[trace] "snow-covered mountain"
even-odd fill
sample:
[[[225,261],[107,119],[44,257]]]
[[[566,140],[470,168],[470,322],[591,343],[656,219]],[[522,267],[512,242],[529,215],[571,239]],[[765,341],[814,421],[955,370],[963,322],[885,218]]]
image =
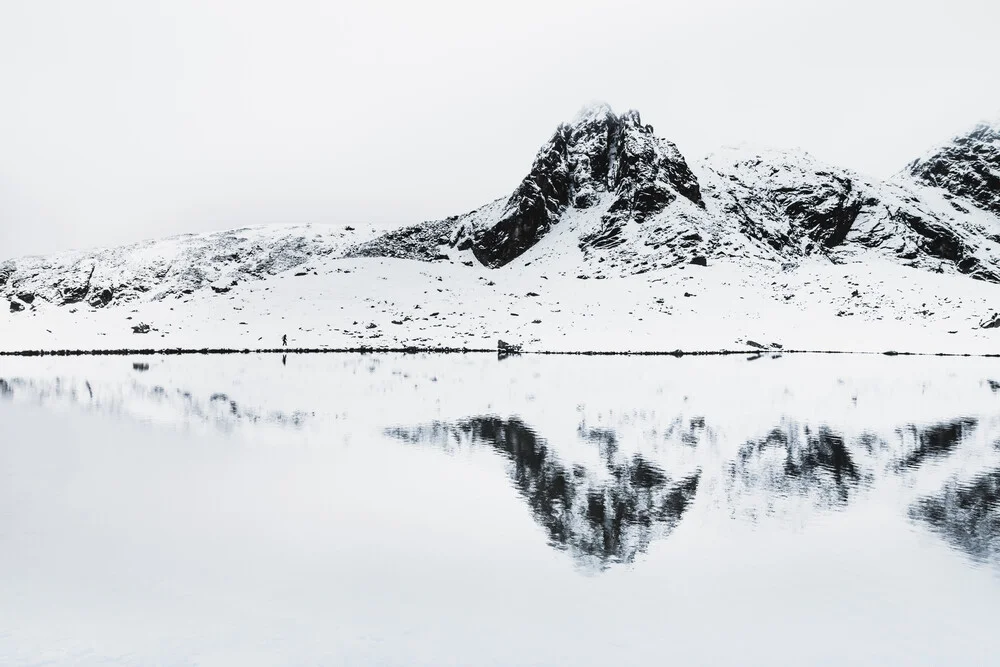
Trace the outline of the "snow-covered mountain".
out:
[[[594,105],[559,127],[538,153],[526,177],[511,194],[465,214],[388,231],[364,227],[303,226],[251,228],[142,243],[111,249],[0,261],[0,294],[10,305],[8,322],[66,306],[77,315],[126,306],[139,313],[144,305],[172,300],[199,301],[223,295],[248,302],[276,288],[284,302],[295,299],[321,300],[331,292],[355,305],[337,302],[357,328],[357,308],[380,304],[398,306],[396,312],[381,308],[400,329],[373,344],[466,344],[519,330],[482,314],[465,317],[483,297],[508,310],[560,278],[574,279],[560,291],[571,296],[575,279],[621,279],[619,294],[638,285],[650,296],[625,310],[639,321],[644,311],[672,314],[675,296],[697,296],[691,289],[672,294],[655,286],[693,279],[690,264],[705,269],[691,284],[712,292],[713,307],[688,309],[692,314],[742,315],[734,302],[758,299],[795,302],[796,309],[835,306],[836,317],[863,311],[872,320],[926,318],[945,310],[948,319],[963,318],[961,329],[983,322],[1000,279],[1000,129],[985,123],[916,161],[891,180],[879,181],[819,161],[804,152],[728,148],[697,162],[688,162],[673,143],[657,136],[635,110],[617,116],[607,105]],[[446,281],[454,316],[467,319],[459,337],[412,329],[413,307],[434,307],[431,288],[410,307],[395,303],[412,273],[440,294]],[[327,324],[328,332],[342,334],[332,346],[381,336]],[[819,280],[824,292],[844,290],[860,303],[834,302],[809,287]],[[482,291],[508,279],[521,289],[500,298]],[[299,281],[299,289],[278,289],[276,280],[287,276],[320,278]],[[932,310],[919,290],[931,289],[948,303]],[[591,306],[577,300],[564,308],[581,316],[596,315]],[[265,316],[284,312],[269,296]],[[745,305],[747,320],[769,309]],[[961,278],[942,287],[931,274]],[[646,342],[637,347],[659,349],[671,343]],[[866,276],[879,276],[867,290],[860,289]],[[971,288],[967,277],[992,285]],[[417,260],[404,269],[391,260]],[[961,304],[961,296],[971,297],[976,305]],[[180,317],[157,313],[160,322]],[[230,344],[245,344],[247,331]],[[618,321],[618,331],[637,327]],[[543,347],[552,343],[534,336]]]

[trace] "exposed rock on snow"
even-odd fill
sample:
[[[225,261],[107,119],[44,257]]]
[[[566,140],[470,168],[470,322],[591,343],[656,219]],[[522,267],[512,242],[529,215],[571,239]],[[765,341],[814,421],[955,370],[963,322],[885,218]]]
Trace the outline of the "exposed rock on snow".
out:
[[[987,319],[983,320],[980,326],[985,329],[1000,328],[1000,313],[993,315]]]
[[[915,161],[908,166],[907,171],[914,179],[931,186],[943,188],[953,195],[965,199],[982,209],[1000,214],[1000,123],[980,123],[971,131],[954,139],[925,157]],[[961,210],[961,206],[956,203],[956,209]]]
[[[823,163],[803,152],[727,149],[690,165],[674,144],[657,137],[634,110],[617,116],[607,105],[595,105],[555,130],[514,192],[464,214],[387,231],[361,226],[274,226],[178,237],[102,250],[23,258],[0,262],[0,297],[9,300],[11,313],[28,309],[0,344],[6,349],[24,349],[42,337],[49,346],[66,346],[68,324],[44,325],[53,317],[90,322],[88,347],[111,345],[121,326],[108,320],[123,305],[159,327],[166,344],[191,344],[199,332],[226,332],[221,344],[251,344],[284,331],[281,319],[295,311],[302,338],[333,346],[379,343],[408,346],[489,347],[497,337],[519,336],[514,322],[533,323],[525,348],[559,347],[642,350],[728,344],[744,330],[759,340],[779,339],[800,350],[789,323],[819,313],[835,321],[852,320],[846,342],[830,342],[826,334],[811,337],[812,344],[856,349],[864,324],[921,322],[949,332],[980,330],[980,318],[1000,296],[992,285],[973,288],[964,276],[1000,284],[1000,213],[995,178],[999,172],[996,126],[983,126],[914,164],[894,180],[880,181]],[[417,318],[419,306],[434,312]],[[761,323],[745,330],[740,321]]]
[[[522,345],[508,343],[502,340],[498,340],[497,346],[498,350],[498,353],[508,355],[521,353],[522,349]]]
[[[484,265],[494,267],[506,264],[529,249],[560,220],[567,208],[588,209],[610,199],[602,215],[600,228],[580,239],[580,246],[611,247],[621,244],[620,233],[629,220],[641,222],[649,216],[660,212],[680,196],[701,205],[699,184],[675,145],[653,135],[653,127],[642,124],[638,111],[630,111],[618,117],[605,104],[583,110],[571,124],[562,125],[538,154],[530,172],[508,200],[498,220],[481,228],[474,234],[473,252]]]
[[[740,228],[743,235],[756,242],[765,257],[788,260],[818,253],[842,261],[870,250],[919,267],[940,270],[944,261],[954,270],[994,282],[1000,281],[1000,245],[998,239],[982,233],[980,215],[963,214],[925,194],[920,187],[902,181],[879,183],[865,179],[847,170],[828,166],[801,152],[726,150],[708,159],[705,164],[711,208]]]
[[[457,216],[445,220],[428,222],[391,231],[381,235],[377,238],[359,245],[349,251],[348,256],[357,257],[390,257],[426,261],[432,261],[449,258],[445,252],[449,247]]]
[[[303,264],[314,256],[342,255],[347,248],[374,235],[370,229],[361,232],[306,226],[274,226],[241,229],[200,235],[188,235],[89,252],[71,251],[45,257],[27,257],[0,264],[0,291],[5,287],[12,293],[31,293],[49,304],[64,305],[84,302],[95,308],[150,299],[177,298],[212,285],[229,284],[238,279],[259,280]]]

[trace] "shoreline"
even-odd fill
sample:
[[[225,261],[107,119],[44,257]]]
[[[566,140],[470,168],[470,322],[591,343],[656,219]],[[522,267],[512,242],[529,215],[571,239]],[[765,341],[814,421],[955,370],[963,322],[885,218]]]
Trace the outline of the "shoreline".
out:
[[[486,354],[494,354],[502,358],[518,356],[661,356],[683,357],[688,356],[732,356],[741,355],[757,358],[790,354],[801,355],[845,355],[1000,358],[1000,353],[919,352],[890,350],[873,351],[791,349],[768,349],[672,350],[640,350],[636,351],[606,350],[530,350],[513,353],[505,353],[493,348],[429,347],[410,346],[377,348],[361,346],[346,348],[148,348],[86,349],[22,350],[0,351],[0,357],[155,356],[259,354]]]

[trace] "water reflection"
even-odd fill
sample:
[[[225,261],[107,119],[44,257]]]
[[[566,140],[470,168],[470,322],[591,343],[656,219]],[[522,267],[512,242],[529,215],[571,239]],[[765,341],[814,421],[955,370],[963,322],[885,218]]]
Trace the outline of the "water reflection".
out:
[[[913,469],[917,468],[929,460],[938,459],[948,455],[954,451],[970,431],[976,427],[978,420],[974,418],[960,418],[952,421],[921,428],[914,425],[909,425],[905,428],[900,430],[900,434],[910,442],[915,443],[913,450],[904,459],[899,462],[899,466]]]
[[[675,528],[694,497],[698,487],[700,471],[675,481],[664,471],[637,454],[623,459],[615,456],[614,435],[610,432],[590,431],[587,436],[605,442],[604,463],[599,469],[564,464],[553,452],[548,444],[519,418],[504,419],[482,415],[450,424],[438,422],[425,426],[388,429],[389,435],[411,443],[433,443],[448,449],[462,443],[490,447],[510,460],[509,475],[530,508],[535,519],[547,532],[552,546],[569,551],[581,565],[603,568],[612,563],[627,563],[646,550],[652,539],[666,536]]]
[[[706,425],[705,417],[675,418],[666,432],[672,448],[687,447],[700,453],[697,466],[681,466],[679,474],[658,460],[664,452],[642,451],[613,428],[578,426],[577,441],[589,445],[597,458],[580,456],[564,443],[553,444],[518,417],[477,416],[456,421],[387,429],[387,435],[407,442],[432,445],[453,452],[467,446],[488,447],[511,462],[507,473],[538,524],[545,528],[552,546],[569,552],[581,564],[602,569],[617,563],[630,563],[655,540],[667,538],[680,523],[703,486],[703,470],[717,451],[718,430]],[[770,517],[786,523],[794,514],[803,522],[820,513],[842,511],[867,489],[899,479],[905,489],[928,463],[948,461],[975,433],[980,421],[970,416],[931,424],[910,424],[878,433],[864,430],[847,435],[827,424],[812,425],[785,418],[762,437],[745,440],[731,456],[722,456],[721,486],[709,488],[707,502],[723,508],[732,519],[756,522]],[[997,506],[1000,472],[992,472],[968,484],[950,483],[939,495],[918,501],[910,516],[929,525],[958,548],[979,559],[996,558],[1000,529],[1000,511]]]
[[[813,507],[826,510],[844,506],[861,483],[871,481],[872,473],[862,471],[843,436],[825,425],[813,427],[791,421],[774,428],[762,438],[749,440],[740,447],[734,459],[727,466],[726,493],[731,515],[754,520],[761,516],[777,514],[779,505],[787,505],[797,499],[808,499]],[[870,448],[870,437],[862,436],[851,443],[852,447]]]
[[[329,356],[299,364],[282,355],[255,360],[219,359],[52,361],[45,372],[32,367],[32,360],[6,361],[0,377],[0,398],[17,402],[75,406],[116,419],[130,418],[170,425],[204,424],[214,430],[246,432],[276,425],[281,442],[307,422],[303,434],[331,445],[350,438],[359,443],[386,431],[393,439],[451,450],[471,448],[486,449],[505,459],[509,481],[550,544],[590,569],[636,561],[656,540],[679,540],[676,528],[694,514],[753,524],[755,529],[796,530],[820,517],[892,499],[898,519],[934,533],[974,559],[1000,563],[997,488],[1000,466],[998,385],[975,371],[949,384],[945,373],[887,384],[894,376],[871,374],[861,383],[837,366],[801,381],[777,371],[764,392],[759,385],[768,374],[739,375],[747,365],[719,365],[719,374],[703,373],[705,362],[694,361],[684,378],[646,372],[650,360],[590,360],[605,372],[621,372],[616,383],[605,381],[600,374],[578,373],[579,360],[536,360],[517,357],[483,366],[470,357],[403,359],[387,356]],[[778,363],[753,368],[780,369]]]
[[[956,548],[963,551],[976,561],[983,562],[1000,558],[1000,468],[973,477],[966,482],[954,477],[935,495],[921,498],[910,508],[910,517],[925,524]]]
[[[46,405],[69,405],[105,415],[155,421],[177,426],[204,424],[227,432],[238,426],[272,426],[298,428],[313,414],[304,410],[282,411],[243,404],[222,392],[207,393],[179,387],[171,387],[131,380],[109,384],[71,377],[48,379],[12,377],[0,379],[0,398],[11,399],[15,397]],[[149,364],[133,364],[133,370],[144,372],[149,371]]]

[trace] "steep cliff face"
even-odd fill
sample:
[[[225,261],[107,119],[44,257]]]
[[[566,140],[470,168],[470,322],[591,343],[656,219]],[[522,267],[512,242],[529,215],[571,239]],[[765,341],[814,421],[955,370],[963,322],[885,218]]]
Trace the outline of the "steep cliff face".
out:
[[[981,123],[968,133],[959,136],[926,156],[911,163],[906,171],[914,179],[923,184],[944,189],[953,196],[963,198],[978,208],[1000,214],[1000,120],[993,123]]]
[[[643,125],[638,112],[632,110],[618,117],[606,104],[584,109],[572,123],[561,125],[537,156],[529,174],[512,194],[498,220],[474,232],[473,251],[482,264],[493,267],[502,266],[522,254],[558,223],[568,208],[589,209],[611,199],[602,216],[600,229],[580,240],[581,247],[612,247],[621,243],[621,231],[629,221],[641,221],[662,211],[680,196],[698,205],[702,204],[699,184],[675,145],[654,136],[652,126]]]

